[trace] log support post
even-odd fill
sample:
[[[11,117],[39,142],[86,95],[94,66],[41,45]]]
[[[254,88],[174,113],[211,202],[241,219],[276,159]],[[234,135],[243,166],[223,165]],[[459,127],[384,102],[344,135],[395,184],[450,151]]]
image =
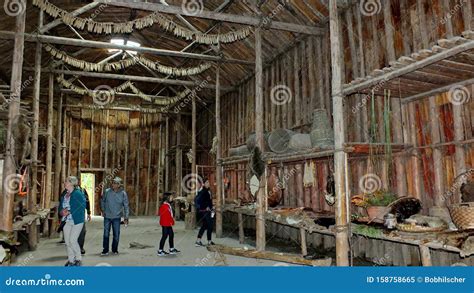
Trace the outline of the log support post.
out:
[[[300,228],[300,234],[301,246],[301,250],[302,256],[304,256],[308,254],[307,248],[306,235],[306,230],[304,228]]]
[[[216,124],[217,150],[216,148],[216,188],[217,192],[216,197],[216,238],[222,238],[223,214],[222,210],[223,200],[223,191],[222,184],[223,180],[222,171],[222,167],[220,161],[222,154],[222,142],[221,119],[221,105],[220,72],[220,67],[218,64],[216,74],[216,102],[215,106]]]
[[[196,212],[197,214],[196,208],[194,204],[194,200],[196,196],[199,182],[198,178],[198,173],[196,167],[197,153],[196,155],[197,143],[197,135],[196,126],[197,122],[196,95],[192,95],[192,146],[191,150],[192,154],[192,162],[191,173],[194,177],[190,199],[191,199],[191,210],[190,221],[191,229],[194,229],[196,225]]]
[[[340,30],[339,16],[337,8],[337,0],[330,0],[329,4],[330,20],[331,61],[332,65],[332,87],[333,115],[335,139],[334,176],[336,189],[335,188],[336,198],[335,214],[336,226],[336,262],[338,266],[348,266],[349,264],[348,204],[346,189],[347,154],[343,150],[345,138],[344,112],[342,88],[342,70]]]
[[[423,266],[432,266],[432,261],[431,257],[430,248],[424,245],[420,245],[419,248],[421,260]]]
[[[433,151],[434,185],[434,205],[437,207],[445,207],[444,188],[443,160],[442,150],[438,147],[434,147]],[[441,143],[439,119],[436,102],[436,97],[432,95],[429,99],[430,130],[431,132],[431,143],[436,144]]]
[[[242,244],[244,243],[245,239],[244,228],[243,217],[242,213],[238,213],[238,219],[239,237],[239,243]]]
[[[255,79],[256,83],[255,88],[255,124],[256,140],[258,148],[263,152],[265,151],[264,144],[263,105],[263,72],[262,49],[262,27],[256,27],[255,32],[255,39],[256,41],[255,46],[256,60]],[[266,198],[266,174],[263,174],[260,179],[259,188],[257,192],[256,209],[256,247],[257,251],[264,251],[266,245],[265,222]]]

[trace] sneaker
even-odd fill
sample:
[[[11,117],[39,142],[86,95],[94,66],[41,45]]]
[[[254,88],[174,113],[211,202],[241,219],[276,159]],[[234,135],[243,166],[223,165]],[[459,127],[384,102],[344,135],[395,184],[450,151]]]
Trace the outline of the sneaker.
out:
[[[117,251],[111,253],[114,255],[118,255],[120,253]]]
[[[204,247],[204,243],[203,245],[202,241],[196,241],[195,244],[196,247]]]
[[[159,250],[161,251],[158,251],[157,255],[161,257],[164,256],[169,255],[169,253],[163,250]]]
[[[109,252],[107,252],[103,251],[103,253],[102,251],[100,255],[103,256],[108,256],[109,254]]]
[[[72,263],[68,261],[67,263],[66,261],[65,267],[69,266],[73,266],[73,263]]]
[[[62,240],[57,243],[61,244],[65,244],[65,240]]]
[[[174,248],[171,248],[169,252],[170,254],[174,255],[180,252],[182,252]]]
[[[209,241],[207,244],[207,246],[217,245],[212,241]]]
[[[82,266],[82,262],[78,260],[77,260],[70,266]]]
[[[81,255],[85,255],[86,251],[83,249],[81,249]]]

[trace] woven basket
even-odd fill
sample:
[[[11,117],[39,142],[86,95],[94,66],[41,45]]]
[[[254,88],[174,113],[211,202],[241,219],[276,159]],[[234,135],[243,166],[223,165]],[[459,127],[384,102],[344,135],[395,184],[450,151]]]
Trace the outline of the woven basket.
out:
[[[474,229],[474,202],[470,202],[472,203],[463,203],[456,205],[454,205],[450,207],[450,212],[453,223],[456,225],[459,230],[463,230]]]
[[[416,225],[401,223],[396,226],[398,230],[403,232],[418,233],[437,232],[441,232],[447,229],[447,227],[446,226],[438,227],[428,227]]]

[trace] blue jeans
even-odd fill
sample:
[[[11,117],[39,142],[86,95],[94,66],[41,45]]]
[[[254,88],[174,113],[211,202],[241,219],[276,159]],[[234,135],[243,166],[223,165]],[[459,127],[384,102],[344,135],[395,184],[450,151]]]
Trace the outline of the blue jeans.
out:
[[[120,235],[120,228],[121,218],[110,219],[108,218],[104,218],[104,224],[103,245],[103,252],[105,253],[109,252],[109,239],[111,226],[113,231],[112,252],[118,252],[118,248]]]

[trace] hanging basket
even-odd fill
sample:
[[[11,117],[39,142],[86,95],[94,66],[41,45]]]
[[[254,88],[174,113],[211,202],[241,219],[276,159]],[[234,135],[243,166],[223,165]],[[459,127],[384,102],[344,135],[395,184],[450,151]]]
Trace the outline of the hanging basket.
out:
[[[449,208],[451,216],[453,222],[459,230],[465,230],[474,229],[474,202],[469,202],[471,203],[463,203],[455,205],[453,205]]]

